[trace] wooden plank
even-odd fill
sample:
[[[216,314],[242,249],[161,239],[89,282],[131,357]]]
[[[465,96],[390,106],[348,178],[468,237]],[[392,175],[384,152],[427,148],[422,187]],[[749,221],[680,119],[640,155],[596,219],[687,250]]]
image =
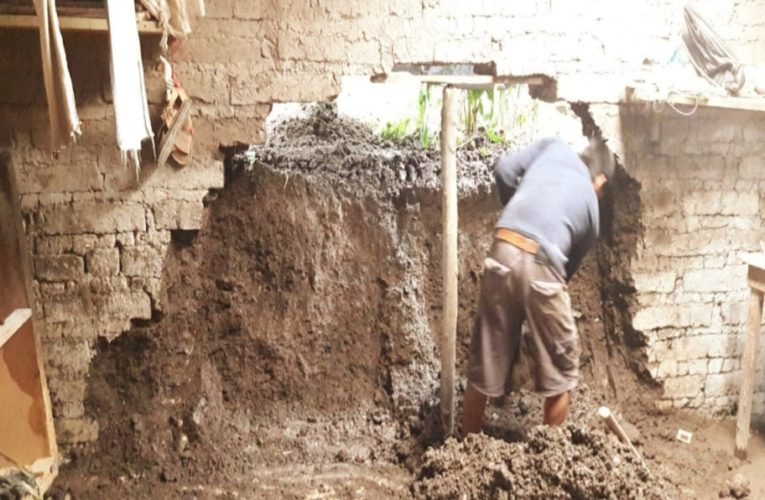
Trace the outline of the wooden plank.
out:
[[[6,318],[4,322],[0,324],[0,348],[32,317],[32,311],[28,308],[20,308],[22,309],[17,309]]]
[[[736,429],[735,453],[738,458],[746,458],[750,431],[752,403],[756,369],[756,359],[759,348],[763,302],[763,292],[755,290],[751,291],[747,325],[747,335],[742,362],[742,380],[740,388]]]
[[[441,342],[441,407],[445,434],[450,437],[454,431],[454,397],[455,349],[458,303],[458,203],[456,161],[458,105],[457,90],[447,86],[443,92],[441,144],[442,219],[442,236],[443,316]]]
[[[695,107],[705,107],[725,109],[732,109],[748,111],[765,111],[765,98],[761,97],[706,96],[700,95],[685,94],[677,92],[662,93],[654,89],[629,87],[628,85],[625,95],[625,101],[631,103],[667,103],[684,107],[683,111],[689,112]]]
[[[17,290],[0,295],[11,300],[10,304],[16,304],[16,308],[31,308],[29,298],[34,296],[31,266],[22,215],[19,206],[20,196],[16,176],[8,155],[0,154],[0,231],[7,235],[14,233],[11,225],[15,226],[15,240],[9,243],[7,239],[0,242],[0,275],[4,276],[0,283],[0,292],[3,292],[3,285],[9,285],[8,276],[20,272],[21,282],[10,280],[10,285]],[[44,333],[45,325],[44,321],[36,321],[33,315],[30,323],[22,326],[22,330],[6,344],[6,350],[14,343],[22,346],[11,356],[6,356],[0,359],[0,370],[8,368],[7,360],[12,360],[17,366],[15,378],[18,379],[18,364],[21,363],[23,370],[31,377],[37,380],[42,400],[43,424],[46,447],[46,452],[37,456],[38,460],[51,458],[53,465],[38,481],[42,492],[46,491],[58,473],[58,451],[50,397],[41,350],[40,338]],[[8,253],[3,253],[6,246],[16,249]],[[24,419],[16,423],[29,422],[30,413]],[[27,366],[23,359],[32,359]],[[1,309],[9,304],[0,304]],[[25,336],[25,329],[30,335]],[[7,308],[3,314],[8,314]]]
[[[748,268],[748,285],[752,288],[761,292],[765,292],[765,269],[750,265]]]
[[[108,32],[108,24],[106,18],[86,17],[59,16],[61,30],[76,31]],[[0,17],[0,28],[38,29],[38,21],[36,15],[20,15],[2,14]],[[156,22],[148,20],[137,20],[138,32],[148,34],[162,34],[162,28]]]

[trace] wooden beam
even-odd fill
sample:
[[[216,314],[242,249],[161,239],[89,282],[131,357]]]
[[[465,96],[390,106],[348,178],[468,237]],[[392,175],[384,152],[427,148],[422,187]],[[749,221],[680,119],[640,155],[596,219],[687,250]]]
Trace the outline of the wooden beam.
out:
[[[455,359],[455,350],[458,303],[458,202],[456,162],[458,101],[457,90],[447,85],[443,92],[441,143],[442,222],[442,274],[443,278],[442,301],[441,368],[441,407],[445,433],[449,437],[454,433],[454,421],[455,407],[454,403]]]
[[[740,388],[736,429],[735,455],[740,458],[747,458],[747,449],[750,433],[751,416],[753,393],[755,384],[756,362],[759,346],[763,305],[763,291],[752,289],[750,295],[750,300],[747,325],[746,342],[742,359],[742,380]]]
[[[396,72],[396,73],[376,75],[371,78],[372,83],[394,83],[397,81],[416,81],[422,83],[447,85],[455,88],[466,89],[477,89],[492,88],[496,85],[503,84],[515,84],[544,85],[550,80],[546,77],[537,75],[521,76],[466,75],[416,75],[408,73]]]
[[[653,88],[645,88],[628,86],[625,93],[625,101],[629,103],[668,103],[677,106],[683,106],[688,113],[695,107],[703,107],[725,109],[731,109],[747,111],[765,111],[765,98],[757,96],[738,97],[730,96],[714,96],[696,95],[678,92],[661,92]]]
[[[59,18],[61,30],[75,31],[108,32],[108,24],[106,18],[92,17],[83,17],[61,16]],[[37,16],[31,15],[0,14],[0,28],[35,29],[39,28]],[[138,32],[148,34],[162,34],[162,28],[156,22],[143,19],[137,19]],[[141,13],[140,17],[144,17]]]
[[[20,309],[17,309],[6,318],[4,322],[0,324],[0,348],[31,318],[32,314],[31,309],[27,308]]]

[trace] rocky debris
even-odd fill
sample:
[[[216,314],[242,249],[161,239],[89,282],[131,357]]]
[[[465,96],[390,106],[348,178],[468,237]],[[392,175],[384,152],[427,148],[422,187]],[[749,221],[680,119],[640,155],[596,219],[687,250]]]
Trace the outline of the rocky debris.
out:
[[[744,475],[737,473],[730,480],[726,481],[725,488],[721,491],[719,496],[722,498],[730,498],[730,497],[738,499],[747,498],[751,492],[751,486],[749,480]]]
[[[28,498],[34,498],[38,496],[37,484],[34,478],[26,472],[13,469],[9,472],[3,473],[0,477],[0,499],[7,500],[22,500]]]
[[[448,440],[444,446],[427,452],[413,488],[414,497],[431,499],[468,498],[614,498],[656,499],[665,497],[663,484],[638,463],[627,447],[611,439],[602,431],[590,428],[586,425],[573,423],[557,428],[538,426],[531,429],[527,442],[509,443],[483,435],[471,435],[461,442],[454,439]]]

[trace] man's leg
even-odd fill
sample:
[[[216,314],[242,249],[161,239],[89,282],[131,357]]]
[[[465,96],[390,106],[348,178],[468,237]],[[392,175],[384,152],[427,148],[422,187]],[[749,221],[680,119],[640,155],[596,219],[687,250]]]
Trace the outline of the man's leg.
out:
[[[558,426],[562,424],[567,416],[570,402],[570,390],[559,395],[545,398],[544,405],[544,424],[550,426]]]
[[[489,398],[474,388],[472,384],[468,384],[465,395],[463,406],[463,435],[466,436],[473,433],[477,433],[481,431],[483,416]]]

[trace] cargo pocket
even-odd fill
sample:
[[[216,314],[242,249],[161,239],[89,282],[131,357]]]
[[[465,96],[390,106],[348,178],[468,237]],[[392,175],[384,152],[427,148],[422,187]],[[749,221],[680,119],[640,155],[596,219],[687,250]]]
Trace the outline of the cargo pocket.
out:
[[[510,268],[490,257],[486,257],[483,264],[484,272],[489,272],[505,277],[510,273]]]
[[[554,355],[555,363],[559,370],[569,376],[574,375],[578,370],[581,351],[578,339],[575,335],[573,338],[565,340],[555,341],[555,351]]]
[[[565,283],[553,281],[530,280],[530,291],[527,304],[528,314],[533,317],[533,322],[536,333],[547,351],[550,358],[557,370],[569,377],[575,375],[579,365],[580,346],[575,322],[571,312],[570,297]]]
[[[559,320],[565,324],[565,328],[570,328],[573,323],[573,318],[571,314],[571,308],[570,297],[567,291],[567,286],[560,282],[551,281],[531,280],[530,285],[533,296],[529,298],[532,302],[531,307],[537,308],[543,314]]]

